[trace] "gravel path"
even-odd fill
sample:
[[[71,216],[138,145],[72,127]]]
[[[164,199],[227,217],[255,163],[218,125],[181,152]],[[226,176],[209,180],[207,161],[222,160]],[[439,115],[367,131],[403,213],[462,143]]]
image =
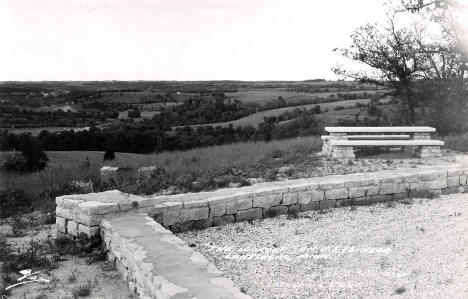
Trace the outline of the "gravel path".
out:
[[[436,199],[414,199],[411,204],[399,203],[393,205],[385,204],[363,207],[341,208],[332,210],[327,213],[313,212],[300,213],[298,219],[289,219],[285,216],[247,223],[241,223],[178,234],[212,261],[245,291],[255,298],[468,298],[468,194],[443,195]]]

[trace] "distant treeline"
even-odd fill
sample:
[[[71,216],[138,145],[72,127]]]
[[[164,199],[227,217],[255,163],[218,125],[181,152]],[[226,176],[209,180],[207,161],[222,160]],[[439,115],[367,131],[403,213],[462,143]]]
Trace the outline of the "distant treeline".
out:
[[[43,131],[36,137],[26,133],[19,135],[11,134],[4,130],[0,135],[0,150],[4,151],[11,150],[18,150],[22,141],[27,137],[37,144],[44,150],[69,151],[73,150],[100,151],[110,150],[122,152],[145,153],[178,150],[185,150],[193,148],[247,141],[282,139],[300,136],[316,135],[321,133],[322,127],[312,115],[303,115],[281,126],[276,119],[266,119],[256,129],[252,126],[240,127],[235,128],[231,125],[227,127],[200,126],[195,128],[187,126],[168,132],[156,127],[146,126],[142,124],[123,124],[118,127],[103,129],[98,129],[94,127],[87,131],[65,131],[54,133]]]
[[[10,106],[6,104],[0,104],[0,127],[31,127],[54,126],[72,127],[79,126],[91,126],[106,121],[107,118],[118,118],[118,111],[101,111],[96,109],[92,110],[85,110],[77,112],[57,110],[53,111],[38,111]]]

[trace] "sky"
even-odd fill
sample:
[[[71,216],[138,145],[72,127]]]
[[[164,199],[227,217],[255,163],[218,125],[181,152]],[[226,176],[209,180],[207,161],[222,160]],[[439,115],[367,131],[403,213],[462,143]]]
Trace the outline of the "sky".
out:
[[[25,80],[301,80],[318,78],[335,79],[331,69],[338,63],[346,63],[342,57],[332,52],[332,48],[349,46],[349,37],[353,29],[368,22],[380,21],[386,16],[382,0],[118,0],[1,0],[0,5],[0,81]]]

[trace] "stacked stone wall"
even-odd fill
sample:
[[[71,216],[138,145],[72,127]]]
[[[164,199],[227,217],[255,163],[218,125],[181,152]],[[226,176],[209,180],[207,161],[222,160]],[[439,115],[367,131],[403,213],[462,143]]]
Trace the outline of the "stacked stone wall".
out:
[[[397,171],[382,171],[374,173],[344,175],[264,183],[240,188],[224,189],[211,192],[192,193],[167,196],[144,197],[123,193],[117,190],[96,193],[61,196],[56,198],[56,224],[58,234],[75,238],[80,236],[88,238],[97,242],[102,240],[108,253],[108,259],[114,262],[133,290],[142,298],[191,298],[195,293],[201,298],[249,298],[202,256],[191,249],[185,243],[170,232],[177,232],[277,216],[283,214],[294,214],[301,211],[325,209],[350,205],[361,205],[402,199],[413,197],[463,192],[468,192],[468,159],[459,158],[456,165],[449,166],[401,169]],[[167,257],[161,258],[162,250],[173,257],[177,255],[179,264],[160,269]],[[197,280],[180,281],[172,271],[192,274]]]
[[[326,209],[343,206],[375,203],[401,199],[409,197],[435,195],[468,191],[467,183],[468,167],[463,165],[452,167],[440,168],[423,168],[341,176],[335,176],[265,183],[240,188],[219,190],[214,192],[190,193],[170,196],[144,197],[122,193],[117,190],[83,195],[73,195],[58,197],[56,201],[57,228],[59,232],[76,237],[82,233],[89,237],[99,237],[99,224],[106,215],[126,212],[133,210],[146,213],[165,227],[175,232],[198,229],[240,221],[254,220],[284,214],[310,210]]]

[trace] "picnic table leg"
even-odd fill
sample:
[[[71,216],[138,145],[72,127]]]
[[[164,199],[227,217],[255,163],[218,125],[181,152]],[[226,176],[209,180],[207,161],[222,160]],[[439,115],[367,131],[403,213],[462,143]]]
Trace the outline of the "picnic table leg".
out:
[[[343,133],[341,132],[339,133],[331,132],[329,136],[329,140],[327,142],[327,149],[328,156],[334,157],[343,155],[343,150],[341,149],[336,149],[336,147],[331,146],[331,141],[336,140],[348,140],[347,133]],[[340,154],[334,154],[334,152],[338,152]]]
[[[443,156],[441,154],[440,146],[420,146],[417,151],[416,154],[417,157],[422,158],[435,158]]]
[[[352,146],[334,146],[331,152],[331,156],[334,158],[341,159],[353,159],[355,158],[354,151]]]

